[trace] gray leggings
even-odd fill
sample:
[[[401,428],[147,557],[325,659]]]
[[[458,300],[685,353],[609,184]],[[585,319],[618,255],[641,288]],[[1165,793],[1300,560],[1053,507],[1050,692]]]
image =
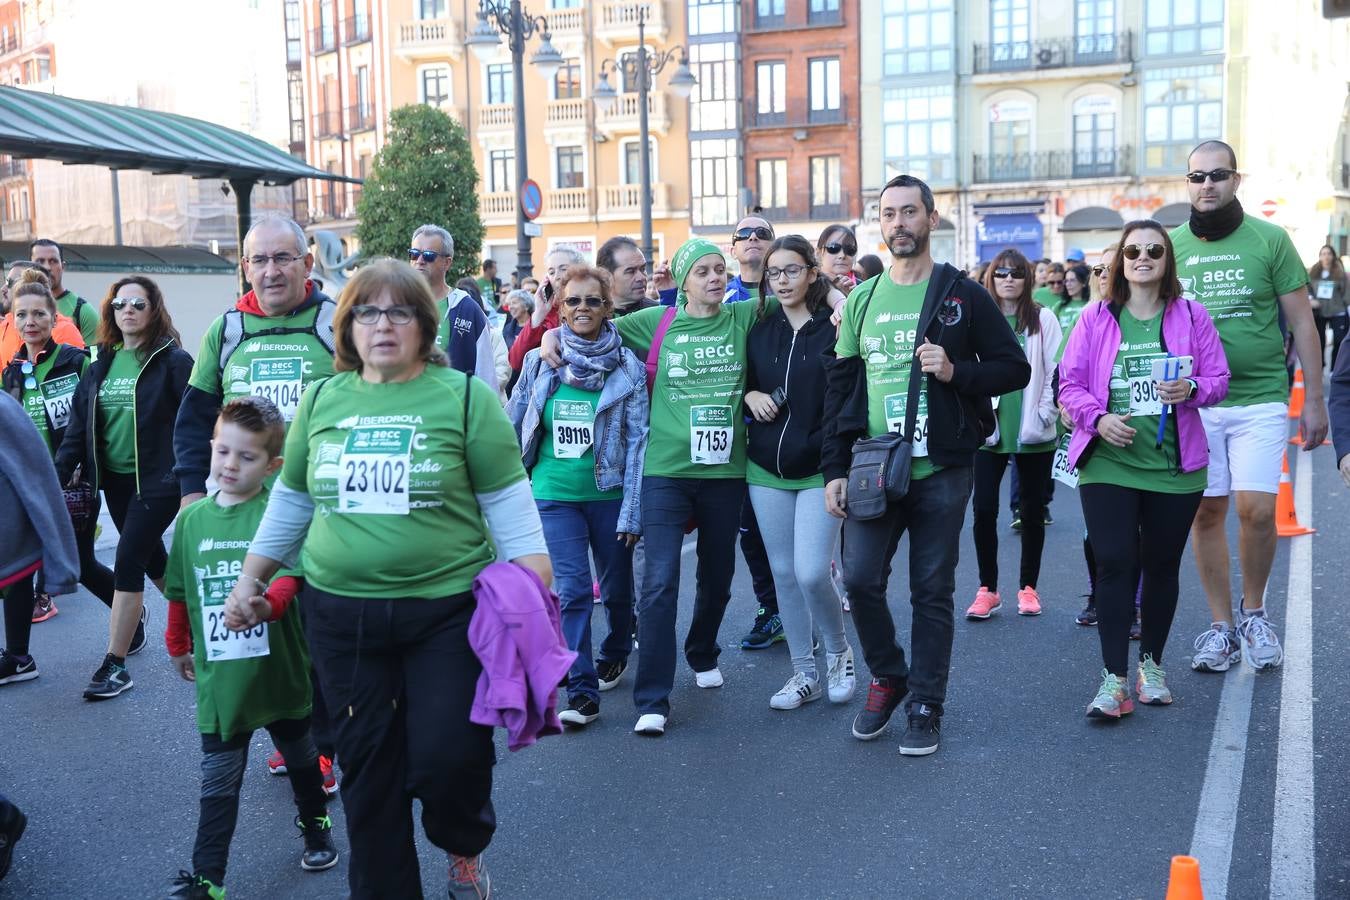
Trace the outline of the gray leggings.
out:
[[[794,491],[750,485],[748,489],[768,555],[779,600],[779,611],[794,670],[816,676],[816,664],[812,648],[813,623],[820,631],[827,653],[838,654],[847,650],[842,608],[830,580],[830,565],[842,522],[826,513],[823,487]]]

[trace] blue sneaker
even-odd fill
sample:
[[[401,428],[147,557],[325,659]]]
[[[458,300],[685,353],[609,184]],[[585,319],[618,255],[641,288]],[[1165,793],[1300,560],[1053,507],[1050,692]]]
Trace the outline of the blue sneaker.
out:
[[[762,606],[758,611],[753,626],[747,635],[742,639],[741,644],[742,649],[752,650],[768,648],[775,643],[785,641],[785,637],[778,613],[769,614]]]

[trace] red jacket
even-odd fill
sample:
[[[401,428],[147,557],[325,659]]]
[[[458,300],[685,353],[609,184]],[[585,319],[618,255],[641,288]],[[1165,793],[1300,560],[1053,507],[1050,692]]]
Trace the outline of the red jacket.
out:
[[[523,326],[509,349],[508,358],[511,368],[518,373],[522,368],[525,355],[530,351],[539,347],[546,332],[560,325],[560,319],[556,308],[551,308],[540,326],[534,326],[532,322]]]

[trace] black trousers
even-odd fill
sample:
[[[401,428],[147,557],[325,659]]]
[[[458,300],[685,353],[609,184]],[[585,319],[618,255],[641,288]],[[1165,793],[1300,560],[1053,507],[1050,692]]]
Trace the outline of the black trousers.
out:
[[[470,723],[469,717],[481,665],[468,642],[467,631],[475,606],[471,592],[440,599],[361,599],[329,594],[307,584],[305,623],[311,654],[335,728],[336,749],[343,771],[342,794],[350,844],[349,885],[353,899],[423,897],[413,830],[412,800],[421,800],[423,826],[430,842],[450,853],[467,857],[481,853],[488,845],[497,825],[491,800],[492,768],[496,761],[491,728]]]
[[[17,580],[3,589],[3,607],[5,631],[5,641],[3,646],[14,656],[28,656],[32,622],[34,599],[33,576],[28,576]]]
[[[1140,659],[1149,654],[1159,666],[1176,609],[1179,589],[1179,569],[1191,526],[1203,493],[1176,494],[1137,490],[1108,484],[1080,485],[1079,492],[1097,569],[1095,587],[1099,634],[1104,667],[1116,676],[1128,676],[1129,632],[1134,620],[1135,597],[1142,578]]]
[[[119,538],[114,567],[114,585],[117,591],[142,592],[146,575],[153,579],[163,578],[167,565],[167,557],[162,538],[176,516],[180,505],[179,497],[144,497],[136,491],[135,476],[130,474],[105,473],[101,484],[110,515],[119,532]]]
[[[1020,478],[1021,491],[1020,506],[1022,520],[1020,573],[1016,588],[1037,586],[1043,552],[1045,531],[1044,516],[1055,453],[1003,454],[981,451],[975,454],[974,472],[973,529],[980,583],[993,591],[998,590],[998,536],[997,529],[998,503],[1002,480],[1010,459]]]

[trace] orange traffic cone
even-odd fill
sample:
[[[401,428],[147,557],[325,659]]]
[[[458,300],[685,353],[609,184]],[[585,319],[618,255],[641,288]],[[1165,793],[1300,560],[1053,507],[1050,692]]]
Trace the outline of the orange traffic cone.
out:
[[[1172,857],[1169,882],[1165,900],[1204,900],[1198,861],[1193,857],[1179,855]]]
[[[1305,389],[1302,368],[1296,368],[1288,406],[1288,419],[1299,419],[1303,413]]]
[[[1289,537],[1313,534],[1315,529],[1305,527],[1299,523],[1294,502],[1292,482],[1287,461],[1287,452],[1282,457],[1282,468],[1278,490],[1276,513],[1277,535],[1281,537]]]

